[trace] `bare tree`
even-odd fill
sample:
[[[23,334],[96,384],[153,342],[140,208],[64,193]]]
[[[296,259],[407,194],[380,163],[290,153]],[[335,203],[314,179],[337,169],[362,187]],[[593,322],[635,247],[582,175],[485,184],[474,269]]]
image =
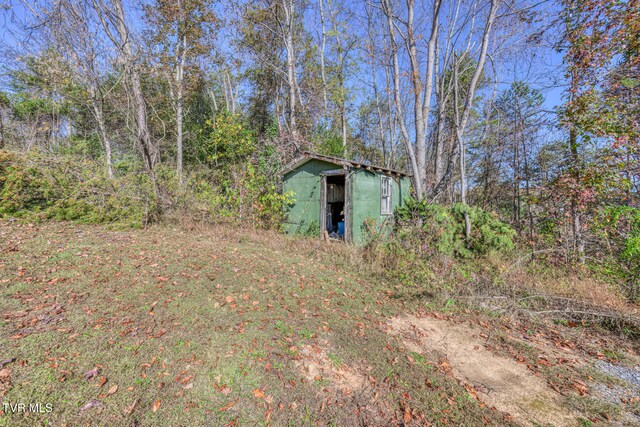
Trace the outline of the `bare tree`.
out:
[[[366,6],[367,22],[368,46],[368,54],[370,59],[372,82],[372,87],[374,94],[374,100],[376,109],[378,129],[378,136],[382,153],[384,166],[389,167],[390,157],[388,151],[389,148],[386,142],[386,137],[384,127],[385,126],[381,108],[377,76],[377,69],[376,65],[377,51],[375,44],[375,36],[373,32],[374,25],[373,22],[374,17],[372,7],[371,5],[367,4]]]
[[[90,98],[92,111],[98,127],[100,139],[105,150],[105,160],[108,176],[114,178],[111,141],[108,134],[104,109],[106,95],[102,83],[102,76],[96,52],[96,45],[100,40],[90,28],[90,18],[86,3],[82,1],[75,2],[67,1],[60,3],[61,7],[60,19],[54,31],[59,46],[64,48],[75,64],[75,74],[82,85],[86,87]]]
[[[398,48],[396,36],[395,15],[389,0],[381,0],[383,9],[387,19],[387,24],[391,55],[393,83],[393,94],[394,104],[402,138],[409,158],[413,177],[414,189],[419,198],[423,194],[422,181],[420,177],[419,168],[414,147],[411,142],[409,133],[404,118],[403,104],[401,99],[400,68],[398,54]]]
[[[295,22],[295,0],[281,0],[281,4],[284,14],[284,22],[280,22],[281,31],[286,51],[287,77],[287,81],[289,88],[289,130],[294,141],[297,142],[296,105],[297,86],[296,69],[296,53],[294,40]]]
[[[320,56],[321,76],[322,82],[323,102],[325,113],[328,109],[327,89],[327,85],[325,67],[325,53],[327,37],[326,33],[325,24],[325,17],[323,4],[325,0],[319,0],[319,9],[321,24],[321,37]]]
[[[474,72],[466,92],[466,97],[461,114],[458,110],[459,93],[459,83],[458,68],[461,61],[455,61],[454,70],[454,83],[455,133],[458,144],[458,152],[460,156],[459,164],[460,168],[461,196],[461,202],[466,205],[467,201],[466,194],[467,188],[465,157],[465,151],[464,134],[471,113],[472,105],[474,101],[476,89],[486,61],[491,30],[495,20],[497,9],[499,4],[499,0],[491,0],[491,5],[484,29],[481,48]],[[470,219],[467,211],[465,211],[465,236],[469,239],[471,232],[471,228]]]
[[[432,8],[431,25],[427,46],[426,70],[423,78],[420,62],[417,36],[414,22],[415,14],[415,0],[407,0],[407,19],[402,21],[406,28],[406,32],[399,32],[404,41],[410,64],[410,77],[413,99],[413,124],[414,138],[413,143],[410,142],[408,132],[402,132],[406,147],[413,146],[407,152],[411,159],[413,179],[416,195],[420,198],[424,197],[426,185],[426,171],[427,133],[431,104],[436,58],[436,45],[438,34],[438,24],[442,1],[434,0]],[[383,11],[388,18],[389,36],[395,46],[395,34],[398,24],[390,0],[382,0]],[[400,74],[397,57],[397,52],[394,52],[394,75]],[[400,104],[399,97],[400,85],[396,84],[393,90],[398,93],[396,107]],[[404,120],[403,115],[400,114],[399,120]]]
[[[153,142],[149,131],[147,107],[142,89],[138,59],[133,48],[133,36],[128,25],[124,8],[121,0],[92,0],[93,7],[102,25],[104,32],[117,50],[131,88],[135,112],[136,134],[137,145],[142,154],[145,166],[149,172],[153,170],[159,159],[159,150],[157,144]]]
[[[26,3],[28,9],[37,22],[33,27],[41,30],[45,38],[51,37],[55,42],[57,50],[65,59],[68,63],[68,69],[76,83],[86,90],[89,96],[91,110],[97,125],[98,134],[105,153],[105,164],[108,176],[113,180],[114,174],[112,156],[112,145],[108,134],[104,112],[105,94],[102,83],[103,76],[96,51],[100,42],[96,32],[92,29],[90,13],[88,11],[88,4],[82,0],[66,0],[50,5],[45,3],[39,7]]]
[[[183,184],[184,106],[184,99],[187,94],[189,81],[187,73],[195,67],[196,59],[210,53],[213,47],[212,39],[217,19],[211,8],[211,0],[176,0],[176,3],[160,1],[145,7],[146,17],[150,25],[151,43],[159,48],[158,58],[160,65],[166,75],[176,122],[176,170],[179,183]],[[232,85],[229,76],[223,74],[225,87]],[[235,111],[235,105],[229,109]]]
[[[459,86],[459,79],[461,72],[459,68],[458,59],[463,55],[454,55],[453,69],[456,73],[453,78],[455,94],[453,104],[458,110],[454,122],[455,141],[446,168],[430,194],[430,198],[434,199],[444,191],[451,181],[458,160],[462,159],[459,170],[461,175],[462,186],[461,193],[461,201],[466,204],[466,173],[463,160],[465,147],[464,140],[465,131],[471,114],[476,92],[481,75],[483,74],[488,52],[490,38],[500,0],[491,0],[490,8],[482,34],[481,45],[477,59],[470,63],[473,67],[472,76],[468,85],[464,91]],[[470,39],[463,54],[470,55]],[[458,103],[463,103],[462,111],[459,111]],[[464,99],[460,96],[464,92]]]

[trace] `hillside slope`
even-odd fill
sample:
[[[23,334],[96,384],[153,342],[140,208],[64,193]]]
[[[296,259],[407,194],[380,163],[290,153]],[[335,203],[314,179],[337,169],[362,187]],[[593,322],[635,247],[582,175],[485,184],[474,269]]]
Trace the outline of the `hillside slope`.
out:
[[[363,273],[345,269],[336,258],[346,251],[331,252],[316,241],[294,240],[275,234],[219,228],[195,231],[160,226],[138,231],[111,231],[101,227],[62,223],[36,226],[3,222],[0,229],[0,401],[51,404],[51,413],[20,413],[4,406],[0,425],[345,425],[552,425],[633,424],[638,421],[638,399],[632,371],[621,366],[638,364],[632,344],[579,327],[524,323],[512,319],[487,316],[467,309],[434,311],[423,289],[400,289]]]

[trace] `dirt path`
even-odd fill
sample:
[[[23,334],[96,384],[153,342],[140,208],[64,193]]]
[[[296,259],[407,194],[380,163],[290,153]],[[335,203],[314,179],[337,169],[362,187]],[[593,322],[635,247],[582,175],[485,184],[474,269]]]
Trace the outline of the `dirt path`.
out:
[[[486,341],[480,336],[481,332],[476,326],[466,323],[456,323],[446,320],[431,318],[420,318],[408,315],[393,318],[388,324],[389,333],[400,336],[409,349],[418,353],[430,354],[444,360],[445,365],[450,365],[452,374],[457,380],[474,388],[479,399],[489,406],[511,415],[516,423],[523,425],[539,425],[572,426],[577,425],[576,416],[560,405],[560,395],[550,388],[543,379],[532,374],[525,366],[512,359],[495,355],[484,347]]]

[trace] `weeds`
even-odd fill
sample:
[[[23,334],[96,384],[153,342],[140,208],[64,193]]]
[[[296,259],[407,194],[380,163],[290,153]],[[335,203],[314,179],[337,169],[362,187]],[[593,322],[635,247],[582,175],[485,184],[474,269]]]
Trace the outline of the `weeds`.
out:
[[[108,178],[101,163],[72,154],[60,155],[45,154],[34,151],[27,153],[15,153],[0,150],[0,218],[14,218],[37,222],[49,219],[94,224],[107,224],[116,228],[141,228],[165,218],[179,222],[191,219],[196,222],[250,224],[262,228],[280,228],[285,207],[292,201],[292,194],[279,194],[270,171],[278,166],[270,163],[266,157],[247,159],[241,164],[235,164],[215,173],[205,168],[191,171],[184,187],[179,186],[174,171],[159,166],[155,171],[154,182],[138,163],[119,163],[116,168],[124,170],[113,179]]]

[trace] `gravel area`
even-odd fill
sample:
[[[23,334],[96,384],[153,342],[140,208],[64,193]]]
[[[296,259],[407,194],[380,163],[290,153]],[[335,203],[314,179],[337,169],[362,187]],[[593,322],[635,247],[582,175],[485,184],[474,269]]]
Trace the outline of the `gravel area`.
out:
[[[597,369],[598,369],[605,374],[626,382],[636,387],[640,387],[640,369],[637,367],[633,368],[629,368],[612,364],[604,361],[598,361],[595,365]]]
[[[619,405],[626,403],[631,399],[638,396],[638,390],[622,387],[618,385],[607,385],[599,383],[591,383],[590,386],[592,390],[599,399],[608,403]]]

